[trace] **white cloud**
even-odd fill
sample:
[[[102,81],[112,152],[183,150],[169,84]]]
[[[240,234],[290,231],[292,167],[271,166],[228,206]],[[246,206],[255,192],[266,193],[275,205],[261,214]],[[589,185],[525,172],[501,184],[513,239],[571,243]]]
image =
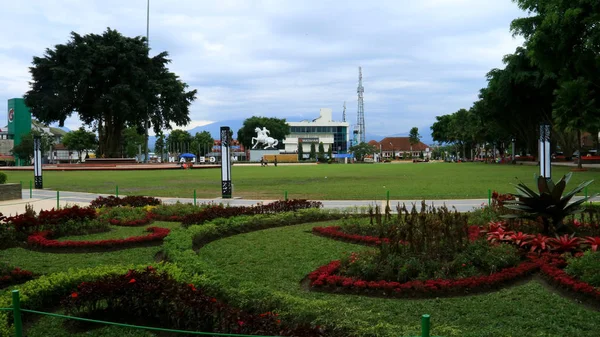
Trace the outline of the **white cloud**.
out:
[[[342,104],[346,100],[348,121],[354,122],[356,118],[357,67],[363,67],[367,132],[381,135],[405,132],[406,125],[431,125],[436,116],[469,107],[481,87],[485,86],[485,74],[493,68],[502,66],[501,58],[523,42],[519,39],[513,39],[509,31],[510,20],[525,15],[513,2],[502,0],[393,0],[357,1],[227,0],[204,2],[193,0],[163,1],[151,0],[150,25],[150,44],[153,54],[167,49],[172,60],[170,68],[194,89],[198,89],[198,95],[190,110],[195,127],[214,121],[246,118],[256,114],[292,118],[315,118],[320,107],[333,107],[335,116],[341,117]],[[146,35],[146,0],[59,0],[52,2],[22,0],[5,3],[0,16],[4,28],[0,32],[0,104],[11,97],[21,96],[29,87],[28,69],[33,56],[41,56],[46,48],[68,41],[70,32],[99,33],[110,27],[130,36]],[[78,128],[78,119],[67,119],[68,128]],[[0,125],[6,122],[6,111],[0,108]]]

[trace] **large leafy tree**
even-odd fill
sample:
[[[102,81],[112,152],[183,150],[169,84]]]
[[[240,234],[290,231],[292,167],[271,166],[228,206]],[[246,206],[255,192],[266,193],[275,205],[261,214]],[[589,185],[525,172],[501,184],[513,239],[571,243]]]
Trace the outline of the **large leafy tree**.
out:
[[[95,133],[85,130],[82,126],[77,130],[71,131],[64,135],[62,139],[62,143],[70,150],[78,151],[80,153],[89,151],[97,148],[98,144],[98,140]]]
[[[256,133],[255,128],[266,128],[270,131],[269,136],[279,141],[279,145],[283,147],[283,141],[290,132],[290,128],[285,119],[262,117],[255,116],[245,120],[242,127],[238,131],[237,137],[239,142],[247,149],[252,148],[252,137],[256,137]]]
[[[580,132],[587,129],[595,129],[598,125],[598,111],[600,107],[600,41],[600,2],[596,0],[514,0],[520,8],[528,12],[530,16],[513,20],[511,27],[514,34],[525,37],[525,45],[533,63],[545,72],[552,74],[558,79],[558,87],[554,93],[556,97],[553,107],[553,117],[559,128]]]
[[[191,146],[191,151],[195,153],[199,156],[204,156],[211,151],[214,144],[214,140],[211,135],[209,131],[203,131],[199,133],[196,133],[192,139]]]
[[[19,145],[14,146],[11,152],[14,156],[19,158],[23,160],[31,160],[34,155],[34,136],[41,136],[41,147],[42,157],[48,154],[54,144],[54,138],[48,134],[35,130],[33,130],[25,134],[21,137],[21,141]]]
[[[171,152],[176,152],[180,153],[192,151],[194,150],[191,147],[192,137],[189,132],[184,130],[177,129],[172,131],[170,135],[167,138],[166,142],[168,151]]]
[[[161,129],[157,135],[154,148],[154,152],[158,155],[161,160],[163,159],[163,155],[165,152],[165,145],[166,147],[165,140],[165,136]]]
[[[409,141],[411,148],[411,153],[412,151],[412,147],[420,142],[421,137],[420,135],[417,127],[412,127],[409,133]]]
[[[378,151],[376,147],[370,144],[363,142],[349,148],[349,150],[359,162],[363,160],[365,156],[376,153]]]
[[[172,129],[171,122],[180,127],[189,123],[189,106],[195,98],[196,90],[187,91],[187,85],[179,80],[178,76],[168,70],[166,66],[170,61],[166,51],[152,57],[147,56],[149,51],[144,37],[129,38],[110,28],[101,35],[91,34],[83,36],[73,32],[70,41],[47,50],[43,57],[34,57],[30,71],[32,75],[31,89],[25,95],[25,101],[34,116],[45,123],[58,122],[60,126],[64,126],[64,121],[75,112],[84,123],[99,133],[99,154],[108,157],[119,156],[122,132],[126,127],[135,127],[139,133],[144,133],[148,120],[155,133],[162,129]]]
[[[133,127],[130,127],[123,130],[122,137],[122,148],[125,156],[129,158],[134,157],[140,153],[140,146],[143,147],[145,143],[145,137],[143,134],[139,133],[137,129]]]

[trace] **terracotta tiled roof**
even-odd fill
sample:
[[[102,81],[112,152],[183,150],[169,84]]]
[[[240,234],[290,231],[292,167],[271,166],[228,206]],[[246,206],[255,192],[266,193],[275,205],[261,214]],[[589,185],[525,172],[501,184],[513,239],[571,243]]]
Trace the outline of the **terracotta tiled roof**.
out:
[[[409,137],[386,137],[380,142],[382,151],[410,151],[411,147],[410,140],[409,142]],[[420,142],[412,146],[412,151],[424,151],[430,147],[421,142]]]
[[[367,143],[370,145],[372,145],[377,147],[379,146],[379,142],[375,141],[376,140],[372,140]]]

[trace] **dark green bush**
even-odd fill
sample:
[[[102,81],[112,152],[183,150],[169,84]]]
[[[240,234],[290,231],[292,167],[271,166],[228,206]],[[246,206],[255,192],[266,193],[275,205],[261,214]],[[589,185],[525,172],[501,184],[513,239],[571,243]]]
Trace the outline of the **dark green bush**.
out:
[[[581,257],[577,258],[572,258],[568,259],[568,264],[566,268],[565,267],[565,272],[571,275],[576,277],[582,281],[586,282],[595,287],[600,287],[600,251],[593,252],[591,251],[586,251]]]
[[[5,173],[1,172],[0,173],[0,184],[5,184],[7,179],[7,175]]]
[[[415,254],[408,251],[404,251],[398,254],[391,254],[381,253],[375,249],[359,253],[353,253],[342,258],[340,270],[341,274],[369,281],[386,280],[390,281],[405,282],[414,280],[447,279],[462,278],[480,275],[488,275],[503,269],[517,265],[520,261],[520,256],[517,248],[513,246],[504,244],[495,246],[489,244],[484,240],[479,240],[468,245],[464,251],[447,260],[433,259],[424,254]]]

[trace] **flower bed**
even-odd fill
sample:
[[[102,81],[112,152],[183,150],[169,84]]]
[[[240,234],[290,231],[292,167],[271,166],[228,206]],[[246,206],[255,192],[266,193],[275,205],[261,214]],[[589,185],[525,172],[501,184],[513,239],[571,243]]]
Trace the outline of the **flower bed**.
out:
[[[113,218],[109,220],[109,224],[116,226],[143,226],[148,224],[154,221],[155,217],[154,215],[150,213],[146,213],[146,215],[141,219],[123,219]]]
[[[153,197],[137,196],[127,196],[122,198],[114,196],[110,196],[108,197],[99,197],[91,202],[90,206],[94,208],[128,206],[135,207],[153,206],[161,204],[161,200]]]
[[[316,234],[335,239],[346,241],[353,243],[371,245],[380,245],[382,242],[389,243],[389,238],[382,238],[374,236],[361,235],[357,234],[351,234],[343,232],[341,226],[335,226],[321,227],[317,226],[312,229],[312,232]],[[469,226],[469,238],[472,242],[481,236],[481,230],[479,226]]]
[[[33,274],[32,272],[15,267],[16,268],[8,269],[2,268],[0,276],[0,288],[4,288],[12,285],[22,283],[33,279]]]
[[[154,227],[150,227],[145,230],[151,232],[151,234],[140,236],[131,237],[126,239],[114,239],[94,241],[59,241],[47,238],[52,235],[51,231],[40,232],[32,235],[27,240],[28,244],[34,247],[49,248],[105,248],[121,246],[129,246],[129,245],[163,240],[168,235],[170,230],[166,228]]]
[[[309,208],[320,208],[323,203],[299,199],[293,199],[295,200],[277,201],[265,205],[261,204],[254,206],[247,207],[243,206],[235,207],[226,207],[222,205],[215,205],[207,207],[199,212],[185,216],[182,222],[182,225],[187,226],[205,223],[205,222],[219,218],[227,218],[235,216],[246,215],[271,214],[286,212],[296,211]]]
[[[312,232],[323,236],[355,243],[371,245],[379,245],[383,242],[389,242],[389,239],[385,238],[381,238],[373,236],[366,236],[355,234],[349,234],[342,231],[340,226],[330,226],[326,227],[313,227]]]
[[[401,283],[383,280],[375,281],[366,281],[354,278],[336,275],[341,263],[338,259],[324,266],[320,267],[308,275],[311,288],[326,288],[333,291],[340,290],[362,294],[366,293],[397,297],[419,297],[461,294],[469,294],[473,292],[495,288],[505,283],[530,274],[538,269],[538,264],[527,260],[515,267],[504,269],[494,274],[457,279],[438,279],[422,281],[418,280]]]
[[[166,272],[158,272],[150,265],[144,271],[129,270],[126,274],[106,277],[94,281],[80,283],[70,294],[64,297],[61,303],[68,314],[99,318],[108,314],[119,321],[127,321],[128,319],[147,320],[167,328],[211,332],[243,334],[309,336],[323,336],[323,328],[307,324],[297,324],[286,326],[277,313],[269,312],[252,314],[230,306],[205,293],[202,288],[198,288],[192,283],[185,283],[178,281]],[[106,310],[97,310],[106,305]]]
[[[76,205],[72,207],[55,210],[55,209],[44,211],[45,210],[40,211],[39,215],[31,214],[26,213],[10,217],[6,217],[5,221],[9,226],[13,226],[17,232],[27,234],[40,231],[53,229],[68,221],[83,222],[90,220],[96,219],[97,214],[93,208],[87,207],[80,207]]]
[[[540,266],[540,270],[544,276],[545,276],[554,284],[565,288],[573,292],[581,294],[587,297],[591,297],[597,300],[600,300],[600,290],[585,282],[581,281],[566,273],[563,269],[567,263],[560,255],[546,253],[540,256],[532,257],[532,260],[536,261]]]

